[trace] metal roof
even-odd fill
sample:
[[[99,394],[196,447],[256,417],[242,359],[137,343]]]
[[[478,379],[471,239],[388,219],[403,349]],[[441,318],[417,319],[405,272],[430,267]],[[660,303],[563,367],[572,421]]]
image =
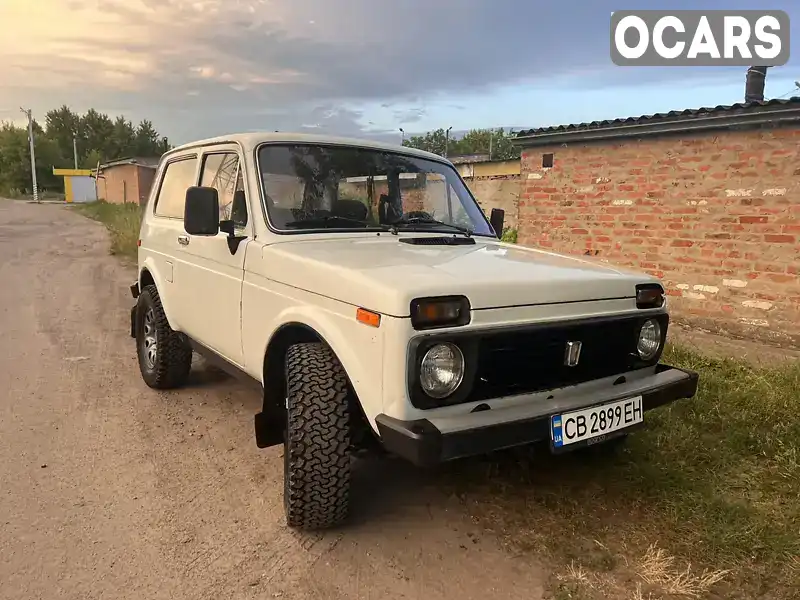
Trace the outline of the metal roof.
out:
[[[134,164],[136,165],[153,168],[157,168],[160,158],[161,157],[129,157],[125,158],[122,158],[110,161],[106,163],[101,163],[100,168],[101,170],[117,166]]]
[[[746,125],[775,124],[783,122],[800,120],[800,96],[784,99],[774,99],[762,102],[741,103],[725,106],[707,107],[632,117],[573,124],[537,128],[519,131],[513,140],[515,144],[527,146],[540,145],[557,142],[598,140],[611,138],[725,128],[736,125]]]

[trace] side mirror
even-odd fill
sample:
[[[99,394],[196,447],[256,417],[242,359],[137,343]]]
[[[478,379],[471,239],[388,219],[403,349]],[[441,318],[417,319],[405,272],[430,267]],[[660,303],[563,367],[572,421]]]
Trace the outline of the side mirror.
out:
[[[218,192],[215,188],[194,186],[187,189],[186,194],[184,213],[184,230],[191,235],[214,236],[219,233],[219,205]]]
[[[503,234],[504,218],[504,209],[492,208],[490,216],[490,223],[496,234],[498,239],[501,239]]]

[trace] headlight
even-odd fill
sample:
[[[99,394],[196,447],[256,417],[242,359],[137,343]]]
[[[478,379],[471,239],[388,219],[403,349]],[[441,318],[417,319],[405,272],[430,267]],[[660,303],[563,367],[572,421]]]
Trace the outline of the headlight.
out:
[[[657,354],[661,344],[661,329],[659,324],[656,320],[650,319],[643,324],[639,334],[639,339],[637,345],[637,351],[641,359],[647,361],[652,360]]]
[[[421,362],[420,375],[420,384],[425,393],[430,397],[440,399],[452,394],[462,382],[464,374],[464,356],[460,349],[455,345],[447,343],[434,345],[426,352]]]

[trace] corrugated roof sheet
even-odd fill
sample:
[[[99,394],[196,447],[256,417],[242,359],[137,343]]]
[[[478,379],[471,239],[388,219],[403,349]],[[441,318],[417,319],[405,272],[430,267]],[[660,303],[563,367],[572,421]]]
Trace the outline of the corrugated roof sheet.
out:
[[[101,170],[117,166],[135,164],[153,168],[157,167],[161,157],[127,157],[114,160],[100,165]]]
[[[599,129],[604,129],[627,125],[649,123],[666,122],[672,119],[684,119],[688,117],[699,117],[716,113],[742,113],[758,107],[800,104],[800,96],[784,99],[774,99],[762,102],[744,103],[739,103],[727,106],[723,105],[663,113],[659,113],[635,117],[621,118],[584,123],[543,127],[519,131],[515,137],[521,138],[552,133],[587,131]]]

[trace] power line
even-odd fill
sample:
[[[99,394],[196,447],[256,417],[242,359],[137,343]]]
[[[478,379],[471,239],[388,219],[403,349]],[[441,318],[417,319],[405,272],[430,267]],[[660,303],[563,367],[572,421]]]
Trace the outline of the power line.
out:
[[[800,97],[800,81],[796,81],[795,86],[783,94],[772,99],[781,99],[789,95],[790,94],[797,93]]]

